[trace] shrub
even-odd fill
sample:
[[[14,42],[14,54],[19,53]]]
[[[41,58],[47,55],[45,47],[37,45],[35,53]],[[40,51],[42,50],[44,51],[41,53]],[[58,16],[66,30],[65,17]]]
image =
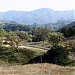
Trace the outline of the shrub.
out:
[[[54,45],[59,43],[59,42],[64,40],[64,37],[62,33],[53,32],[48,35],[48,40],[50,44],[50,42]]]
[[[53,46],[48,52],[47,50],[47,55],[49,62],[56,64],[62,65],[66,65],[67,64],[69,60],[68,56],[69,54],[69,50],[68,50],[65,48],[59,45],[57,45]]]

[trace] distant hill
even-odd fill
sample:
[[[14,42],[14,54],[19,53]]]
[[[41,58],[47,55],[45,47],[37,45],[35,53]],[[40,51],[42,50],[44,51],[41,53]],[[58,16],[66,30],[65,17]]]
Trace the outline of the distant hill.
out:
[[[64,11],[55,11],[51,9],[45,8],[41,8],[43,9],[40,9],[28,12],[26,11],[10,11],[4,12],[0,12],[0,20],[13,21],[15,21],[19,23],[26,24],[34,24],[32,23],[42,24],[55,23],[59,20],[68,21],[72,22],[73,20],[74,22],[74,10]]]
[[[63,34],[67,37],[70,37],[75,36],[75,21],[72,22],[65,26],[59,29],[60,32],[65,33]]]
[[[51,28],[56,31],[70,23],[71,23],[71,21],[67,21],[59,20],[55,23],[51,23],[45,24],[43,25]]]

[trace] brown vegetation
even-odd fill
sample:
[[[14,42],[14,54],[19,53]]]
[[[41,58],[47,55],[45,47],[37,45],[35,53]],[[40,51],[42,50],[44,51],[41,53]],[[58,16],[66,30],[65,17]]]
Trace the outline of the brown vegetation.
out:
[[[75,67],[67,67],[61,66],[63,67],[51,64],[43,63],[45,64],[34,64],[22,65],[7,67],[0,67],[0,75],[2,74],[3,75],[75,75]]]

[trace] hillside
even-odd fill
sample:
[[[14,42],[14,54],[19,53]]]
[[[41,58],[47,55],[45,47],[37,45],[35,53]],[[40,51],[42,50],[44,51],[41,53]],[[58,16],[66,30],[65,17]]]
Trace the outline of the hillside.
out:
[[[35,23],[40,24],[55,23],[59,20],[70,21],[70,22],[74,20],[74,10],[64,11],[56,11],[51,9],[45,8],[41,8],[43,9],[34,10],[29,12],[25,11],[10,11],[4,12],[0,12],[0,19],[3,20],[11,21],[15,21],[19,23],[27,24],[31,24]]]
[[[70,37],[75,36],[75,21],[72,22],[67,25],[63,27],[59,30],[62,34],[63,32],[66,37]]]

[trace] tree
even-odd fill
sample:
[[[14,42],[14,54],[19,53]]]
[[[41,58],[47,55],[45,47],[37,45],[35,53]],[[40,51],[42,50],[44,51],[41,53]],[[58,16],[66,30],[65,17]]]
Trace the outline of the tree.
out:
[[[8,34],[4,29],[0,29],[0,45],[2,45],[4,40],[5,40],[5,38]]]
[[[62,46],[58,45],[54,45],[50,50],[48,50],[46,54],[47,56],[48,61],[51,63],[63,65],[67,65],[69,62],[69,56],[68,58],[69,54],[69,50],[66,48]]]
[[[59,29],[59,32],[63,33],[65,37],[66,36],[67,37],[71,37],[75,35],[75,21],[72,22],[65,26]]]
[[[52,30],[46,27],[38,27],[35,32],[34,36],[32,37],[34,37],[33,40],[38,41],[43,41],[44,43],[45,39],[46,41],[49,34],[51,31]]]
[[[0,37],[4,37],[8,34],[7,33],[4,29],[0,29]]]
[[[22,40],[18,37],[20,36],[17,36],[17,34],[13,32],[9,32],[11,33],[7,36],[7,41],[10,41],[10,45],[13,47],[15,47],[18,51],[18,45],[21,41]]]
[[[50,44],[50,42],[54,45],[59,43],[59,42],[64,40],[64,37],[62,33],[56,32],[51,32],[48,36],[48,40]]]
[[[17,31],[15,30],[22,31],[31,31],[31,26],[30,25],[26,25],[14,23],[6,23],[6,25],[4,27],[5,30],[8,31]]]
[[[28,39],[28,32],[22,31],[16,31],[17,36],[19,36],[23,41],[23,39],[26,40]]]
[[[75,58],[75,40],[69,40],[66,42],[66,46],[70,51],[70,56],[73,58],[71,59]]]

